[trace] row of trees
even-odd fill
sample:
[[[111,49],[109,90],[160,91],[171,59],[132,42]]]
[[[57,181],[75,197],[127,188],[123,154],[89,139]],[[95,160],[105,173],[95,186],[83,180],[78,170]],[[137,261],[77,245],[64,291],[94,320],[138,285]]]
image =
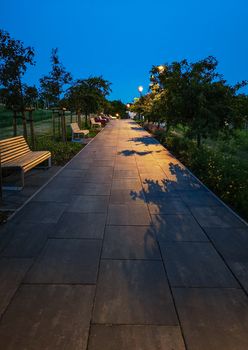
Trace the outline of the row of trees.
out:
[[[191,63],[186,60],[158,66],[153,66],[151,70],[149,92],[145,95],[135,101],[131,108],[132,111],[142,115],[149,121],[160,123],[166,123],[166,131],[168,132],[170,128],[179,124],[185,126],[187,131],[187,136],[196,139],[199,147],[203,138],[210,136],[212,137],[217,136],[220,131],[229,131],[234,128],[243,126],[248,120],[248,96],[238,91],[248,83],[244,81],[233,86],[229,85],[217,71],[218,61],[211,56],[197,62]]]
[[[11,38],[8,32],[0,29],[0,100],[7,108],[20,112],[24,121],[25,117],[25,110],[29,107],[51,108],[52,107],[67,108],[78,115],[85,114],[87,124],[87,117],[90,113],[105,112],[105,113],[115,111],[117,104],[121,112],[124,105],[119,101],[108,101],[107,98],[111,91],[111,83],[99,76],[80,79],[73,81],[72,76],[65,68],[61,62],[58,55],[58,48],[52,49],[51,58],[51,71],[40,79],[40,86],[38,90],[36,86],[30,86],[24,83],[23,79],[28,67],[36,64],[34,60],[35,54],[34,48],[24,46],[23,42]]]

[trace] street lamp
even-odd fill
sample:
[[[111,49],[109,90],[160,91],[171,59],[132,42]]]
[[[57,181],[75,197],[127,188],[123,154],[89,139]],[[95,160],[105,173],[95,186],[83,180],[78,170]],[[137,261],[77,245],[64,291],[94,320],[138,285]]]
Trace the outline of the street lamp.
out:
[[[140,97],[142,97],[142,93],[144,88],[142,87],[144,86],[140,86],[139,85],[138,90],[140,94]]]
[[[160,74],[161,73],[164,71],[165,67],[162,65],[160,65],[157,67]]]

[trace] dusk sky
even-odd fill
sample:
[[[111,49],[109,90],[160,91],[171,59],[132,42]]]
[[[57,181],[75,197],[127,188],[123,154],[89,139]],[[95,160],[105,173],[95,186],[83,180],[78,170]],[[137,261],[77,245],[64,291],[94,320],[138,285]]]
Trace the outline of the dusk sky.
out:
[[[64,65],[72,74],[74,79],[87,77],[91,75],[101,75],[113,83],[110,99],[121,99],[125,102],[132,101],[134,97],[138,95],[137,88],[140,84],[147,88],[148,84],[149,72],[152,66],[185,58],[192,60],[198,60],[212,54],[219,60],[219,70],[230,83],[248,78],[248,0],[210,0],[206,1],[192,0],[154,0],[127,0],[123,1],[101,0],[0,0],[0,28],[7,30],[14,38],[22,40],[26,46],[30,45],[34,47],[36,52],[36,66],[29,68],[25,80],[31,84],[37,84],[41,76],[48,73],[50,69],[50,54],[53,47],[59,47],[59,55]]]

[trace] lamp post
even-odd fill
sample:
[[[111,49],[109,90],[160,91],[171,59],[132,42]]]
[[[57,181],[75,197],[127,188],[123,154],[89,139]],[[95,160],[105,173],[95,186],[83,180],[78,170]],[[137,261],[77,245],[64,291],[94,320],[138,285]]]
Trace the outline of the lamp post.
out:
[[[140,97],[142,97],[143,88],[144,87],[140,85],[138,88],[139,94],[140,92]]]

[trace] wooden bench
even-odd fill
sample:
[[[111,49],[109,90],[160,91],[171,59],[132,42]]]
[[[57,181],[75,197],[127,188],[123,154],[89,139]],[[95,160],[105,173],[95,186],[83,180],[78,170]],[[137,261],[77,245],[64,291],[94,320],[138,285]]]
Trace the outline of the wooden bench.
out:
[[[78,125],[78,123],[72,123],[70,124],[72,131],[72,140],[70,141],[75,142],[80,142],[82,141],[82,137],[84,137],[89,134],[89,130],[81,130]]]
[[[13,169],[17,168],[21,170],[21,181],[22,187],[4,187],[10,189],[22,189],[24,186],[24,174],[28,171],[44,161],[48,160],[48,167],[51,167],[51,153],[48,151],[37,151],[35,152],[31,151],[26,141],[23,136],[19,136],[10,138],[0,141],[0,145],[1,163],[2,169]]]
[[[92,128],[95,127],[101,127],[101,125],[102,127],[101,122],[97,122],[96,123],[95,118],[91,117],[90,120],[90,121]]]

